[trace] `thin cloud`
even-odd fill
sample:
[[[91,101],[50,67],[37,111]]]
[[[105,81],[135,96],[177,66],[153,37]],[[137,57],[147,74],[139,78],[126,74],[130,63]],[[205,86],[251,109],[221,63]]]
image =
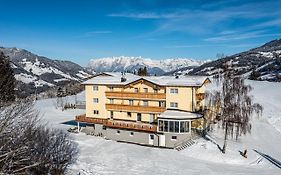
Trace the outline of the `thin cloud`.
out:
[[[254,47],[260,44],[255,43],[257,44],[206,44],[190,45],[179,45],[167,46],[163,48],[172,49],[177,49],[192,48],[209,47],[220,47],[237,48],[249,48]]]
[[[269,26],[280,26],[279,20],[269,22],[269,19],[275,18],[281,16],[281,11],[272,9],[273,7],[278,9],[281,4],[280,2],[272,1],[268,2],[266,1],[262,2],[239,3],[242,5],[233,4],[226,7],[220,7],[219,5],[215,8],[211,9],[207,7],[195,10],[179,9],[175,9],[163,11],[157,11],[151,12],[147,11],[143,12],[123,12],[119,13],[109,14],[106,16],[113,17],[126,18],[130,19],[139,20],[157,20],[156,27],[153,31],[148,33],[149,38],[154,35],[162,35],[173,32],[179,32],[193,34],[213,34],[218,33],[223,35],[228,34],[233,34],[247,28],[249,29],[255,25],[251,22],[256,21],[264,21],[264,24],[257,27],[257,28],[261,28]],[[242,27],[237,27],[233,28],[229,21],[234,21],[240,19],[250,21]],[[233,33],[222,33],[225,31],[231,32]],[[213,2],[211,6],[215,5]],[[219,4],[223,2],[219,2]]]
[[[266,37],[273,36],[281,36],[281,33],[263,33],[263,31],[257,31],[255,32],[251,32],[238,34],[226,35],[219,36],[215,37],[212,37],[204,39],[204,41],[220,42],[223,41],[240,40],[256,38]]]
[[[121,17],[126,18],[143,19],[167,19],[182,18],[185,16],[177,13],[166,13],[162,14],[153,12],[145,12],[143,13],[124,13],[110,14],[107,16],[112,17]]]
[[[267,27],[276,27],[281,26],[281,18],[279,19],[277,19],[269,20],[265,22],[263,22],[259,24],[252,26],[252,28],[256,28]]]
[[[203,47],[218,46],[218,45],[203,44],[200,44],[196,45],[177,45],[167,46],[163,48],[173,49],[188,48],[194,48]],[[222,46],[221,44],[220,46]]]
[[[83,38],[94,37],[100,35],[104,35],[114,33],[112,31],[106,30],[97,30],[99,31],[94,31],[86,32],[83,34],[78,36],[78,37]]]

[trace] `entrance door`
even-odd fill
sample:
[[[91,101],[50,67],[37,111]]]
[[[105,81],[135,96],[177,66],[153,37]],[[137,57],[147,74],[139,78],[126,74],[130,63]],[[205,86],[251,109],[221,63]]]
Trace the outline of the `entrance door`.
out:
[[[159,135],[159,146],[165,147],[165,135]]]
[[[152,145],[153,145],[154,141],[154,137],[155,138],[153,134],[149,134],[149,144]]]

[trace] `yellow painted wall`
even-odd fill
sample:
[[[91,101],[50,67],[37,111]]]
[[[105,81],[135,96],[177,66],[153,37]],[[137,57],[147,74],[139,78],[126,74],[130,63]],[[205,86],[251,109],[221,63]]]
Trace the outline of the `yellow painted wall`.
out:
[[[93,89],[93,85],[85,85],[86,103],[86,116],[88,117],[103,118],[107,118],[105,106],[106,102],[105,92],[106,90],[106,86],[98,86],[98,91],[94,91]],[[94,98],[98,98],[99,99],[99,103],[94,103],[93,100]],[[94,115],[94,110],[98,110],[99,112],[99,114],[98,115]]]
[[[166,106],[167,108],[171,108],[170,105],[171,102],[176,102],[178,103],[178,107],[177,109],[188,111],[192,111],[192,88],[190,87],[167,87],[166,92],[167,90],[166,97]],[[176,88],[178,89],[178,94],[174,94],[170,93],[170,89],[173,89]]]

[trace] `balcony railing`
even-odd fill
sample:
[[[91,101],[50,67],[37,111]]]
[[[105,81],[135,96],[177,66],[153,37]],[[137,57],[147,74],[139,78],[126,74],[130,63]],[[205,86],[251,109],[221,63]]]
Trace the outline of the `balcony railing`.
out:
[[[81,115],[77,116],[75,118],[76,121],[88,123],[103,124],[104,124],[104,121],[105,123],[107,119],[94,118],[90,117],[86,117],[86,114]]]
[[[166,94],[164,93],[146,93],[138,92],[140,93],[129,92],[125,92],[117,91],[119,92],[115,91],[116,92],[112,91],[109,91],[105,92],[107,98],[119,98],[136,99],[150,99],[165,100],[166,98]]]
[[[107,127],[114,128],[125,129],[142,131],[149,132],[156,132],[157,130],[157,125],[138,122],[122,121],[113,120],[105,119],[94,118],[88,117],[87,118],[85,114],[84,115],[76,116],[75,120],[79,122],[91,123],[96,124],[102,124]]]
[[[142,123],[134,122],[120,121],[108,120],[107,123],[107,127],[115,128],[126,129],[142,131],[151,132],[156,132],[157,130],[157,125],[151,124]]]
[[[143,106],[131,105],[115,104],[106,104],[106,108],[107,110],[120,111],[138,112],[142,112],[155,113],[161,113],[165,111],[166,109],[165,107],[149,106]]]

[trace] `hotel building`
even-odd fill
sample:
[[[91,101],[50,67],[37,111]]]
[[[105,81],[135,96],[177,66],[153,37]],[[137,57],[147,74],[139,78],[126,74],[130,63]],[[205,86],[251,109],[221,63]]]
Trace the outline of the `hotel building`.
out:
[[[107,139],[125,142],[161,147],[174,148],[180,145],[196,136],[197,131],[202,131],[204,128],[204,120],[203,111],[204,107],[205,87],[209,83],[209,79],[205,77],[195,76],[139,76],[128,73],[124,74],[119,72],[114,73],[104,72],[97,75],[83,83],[85,87],[86,105],[86,114],[75,117],[79,127],[78,129],[89,134],[103,137]],[[80,128],[83,123],[84,128]]]

